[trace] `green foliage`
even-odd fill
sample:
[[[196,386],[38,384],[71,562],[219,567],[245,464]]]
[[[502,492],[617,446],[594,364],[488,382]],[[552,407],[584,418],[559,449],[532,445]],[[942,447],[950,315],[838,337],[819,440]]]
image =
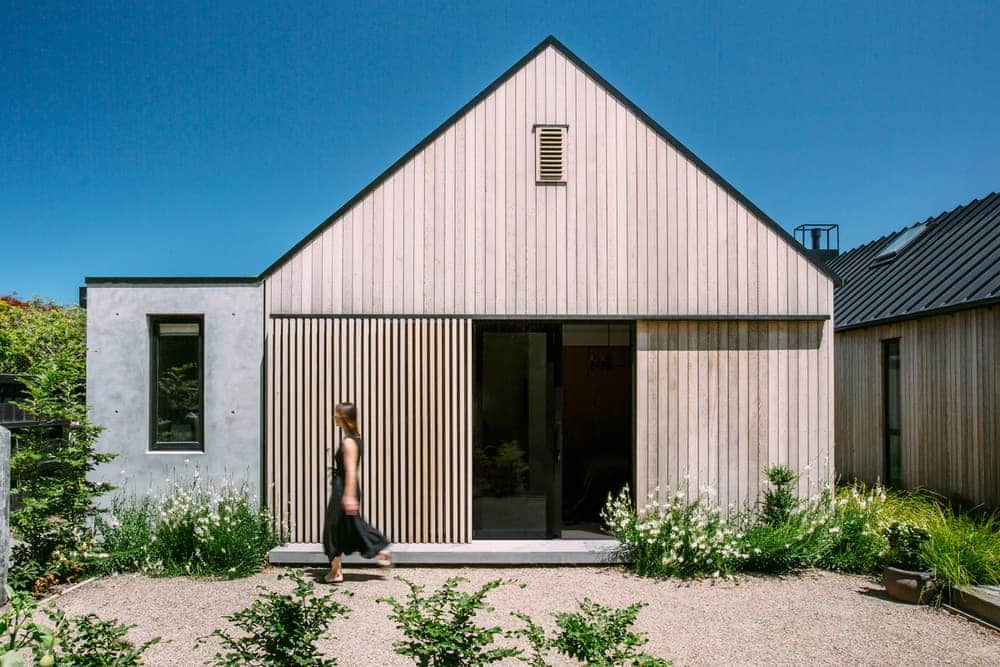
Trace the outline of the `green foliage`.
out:
[[[70,617],[52,604],[43,612],[52,625],[33,621],[38,603],[27,593],[15,591],[8,587],[9,605],[0,617],[0,634],[5,652],[0,660],[0,666],[19,666],[25,664],[19,652],[29,648],[38,667],[50,667],[56,665],[63,667],[131,667],[142,664],[141,657],[148,648],[161,640],[158,636],[136,647],[124,637],[132,627],[113,620],[103,620],[92,614]]]
[[[474,449],[474,458],[475,478],[481,495],[491,497],[507,497],[526,492],[529,467],[526,460],[526,453],[518,441],[512,440],[494,447],[478,448]]]
[[[741,534],[722,519],[720,510],[706,493],[694,501],[687,501],[688,495],[682,491],[665,494],[665,500],[659,500],[656,493],[650,495],[644,508],[638,514],[634,508],[627,485],[616,498],[610,495],[601,515],[609,529],[633,558],[637,572],[644,576],[666,577],[671,576],[693,577],[704,576],[719,576],[735,572],[747,555],[740,549]]]
[[[980,518],[969,515],[957,515],[949,508],[938,506],[926,528],[929,537],[920,547],[920,562],[928,569],[933,570],[938,580],[948,585],[1000,585],[1000,522],[995,515],[986,515]]]
[[[649,641],[644,636],[630,629],[644,605],[638,602],[622,609],[606,607],[585,598],[579,605],[579,611],[555,613],[556,623],[559,630],[551,645],[559,652],[586,664],[598,667],[611,667],[621,665],[670,665],[670,662],[640,653],[639,649]]]
[[[458,585],[469,580],[461,577],[450,577],[439,589],[428,595],[422,595],[425,587],[397,576],[396,580],[406,583],[410,590],[404,602],[389,598],[379,598],[378,602],[388,604],[392,610],[389,617],[404,634],[405,640],[393,644],[396,654],[406,656],[422,667],[458,666],[462,665],[477,666],[495,663],[507,658],[519,657],[522,652],[518,649],[492,647],[497,637],[506,635],[499,626],[482,627],[476,624],[474,617],[480,611],[491,612],[495,610],[485,602],[486,594],[507,582],[494,579],[472,593],[459,592]]]
[[[113,501],[109,516],[98,521],[103,556],[102,570],[106,572],[141,571],[158,577],[185,574],[234,578],[245,577],[261,569],[268,551],[282,542],[283,537],[271,514],[253,499],[245,485],[237,486],[226,480],[220,486],[214,483],[202,484],[197,476],[189,483],[172,482],[167,493],[154,499],[119,496]]]
[[[885,500],[885,491],[879,488],[869,490],[859,485],[840,489],[835,495],[826,490],[812,498],[801,500],[795,499],[792,505],[779,513],[768,513],[767,505],[760,514],[749,512],[732,519],[744,527],[743,549],[749,555],[744,565],[747,570],[768,573],[782,573],[809,567],[820,567],[833,570],[863,573],[875,572],[881,565],[887,542],[879,527],[879,516]]]
[[[796,504],[796,499],[791,490],[791,486],[797,481],[798,477],[788,466],[777,465],[765,469],[764,473],[772,487],[767,489],[764,494],[764,508],[762,516],[763,522],[771,526],[778,526],[787,520]]]
[[[85,312],[78,308],[61,308],[41,302],[16,302],[0,299],[0,372],[20,373],[26,396],[16,404],[40,423],[18,431],[18,449],[11,457],[12,496],[16,498],[10,518],[12,533],[25,544],[15,555],[11,580],[41,591],[50,583],[70,580],[85,570],[88,552],[93,542],[88,526],[97,512],[96,499],[112,489],[111,485],[92,482],[87,476],[97,465],[111,460],[113,455],[95,452],[94,444],[100,429],[88,421],[84,396],[86,372]]]
[[[220,638],[223,648],[207,663],[222,667],[283,667],[294,665],[301,667],[320,667],[337,664],[336,659],[323,658],[316,645],[317,640],[328,636],[327,627],[334,618],[349,616],[349,608],[326,595],[315,595],[314,583],[303,578],[297,570],[288,570],[278,579],[289,579],[296,585],[291,594],[276,593],[262,588],[258,598],[248,607],[225,618],[242,632],[239,636],[217,629],[207,636],[198,639],[199,646],[211,637]]]
[[[829,544],[815,564],[820,567],[832,570],[859,573],[874,573],[882,566],[888,544],[885,534],[880,528],[880,518],[886,502],[886,491],[880,487],[867,488],[859,483],[837,489],[829,530]]]
[[[929,533],[925,530],[912,525],[895,521],[885,530],[889,546],[887,560],[888,564],[906,570],[919,570],[922,564],[921,551],[924,543],[929,540]]]
[[[513,616],[521,620],[525,626],[511,632],[512,636],[520,637],[526,640],[532,648],[529,657],[521,656],[521,660],[532,667],[546,667],[548,663],[544,660],[551,648],[551,641],[547,636],[544,628],[537,624],[526,614],[519,612],[511,612]]]
[[[675,492],[662,502],[652,494],[641,511],[634,509],[627,487],[615,498],[610,496],[601,517],[633,557],[636,572],[644,576],[674,576],[691,577],[726,574],[742,571],[781,573],[816,566],[835,570],[866,573],[876,571],[882,563],[887,541],[880,527],[887,494],[881,488],[867,489],[862,486],[844,487],[835,494],[825,491],[814,497],[802,500],[793,497],[790,506],[785,495],[794,476],[786,469],[771,469],[774,486],[770,504],[766,501],[757,508],[723,518],[710,493],[704,492],[695,502],[689,502],[684,492]]]
[[[128,631],[137,626],[124,624],[114,620],[102,620],[92,613],[70,618],[61,610],[53,606],[46,610],[46,615],[54,627],[38,626],[39,633],[32,649],[37,664],[43,664],[47,656],[52,656],[54,665],[61,667],[133,667],[142,664],[142,656],[149,647],[159,642],[161,638],[155,637],[137,647],[125,638]]]
[[[32,620],[38,604],[30,594],[15,590],[7,585],[6,590],[9,602],[0,617],[0,640],[5,653],[15,652],[30,645],[34,638],[34,624]]]

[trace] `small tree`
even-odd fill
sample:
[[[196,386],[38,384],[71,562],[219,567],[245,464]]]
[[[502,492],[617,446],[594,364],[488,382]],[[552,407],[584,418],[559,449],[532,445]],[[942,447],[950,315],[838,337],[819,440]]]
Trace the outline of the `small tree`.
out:
[[[33,586],[39,591],[51,583],[72,578],[83,569],[84,554],[93,546],[91,519],[97,514],[96,499],[113,488],[109,484],[95,483],[87,476],[97,465],[111,460],[114,455],[95,452],[94,445],[101,428],[89,423],[85,401],[86,369],[85,311],[76,307],[64,308],[40,301],[24,302],[7,297],[0,300],[0,372],[21,374],[26,396],[15,403],[38,423],[18,432],[18,450],[11,455],[12,494],[20,501],[11,513],[10,524],[16,537],[24,542],[13,553],[12,582]]]

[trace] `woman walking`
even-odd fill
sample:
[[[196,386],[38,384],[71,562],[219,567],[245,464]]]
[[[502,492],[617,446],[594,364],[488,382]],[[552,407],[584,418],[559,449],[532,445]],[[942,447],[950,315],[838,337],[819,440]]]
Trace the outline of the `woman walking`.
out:
[[[366,558],[375,558],[378,565],[387,566],[391,564],[389,542],[380,532],[364,520],[360,514],[361,492],[359,474],[364,444],[358,429],[356,407],[351,403],[338,403],[335,408],[335,425],[343,431],[344,436],[336,453],[332,489],[326,512],[323,536],[324,551],[330,560],[330,570],[324,578],[327,583],[338,583],[343,582],[342,555],[359,552]]]

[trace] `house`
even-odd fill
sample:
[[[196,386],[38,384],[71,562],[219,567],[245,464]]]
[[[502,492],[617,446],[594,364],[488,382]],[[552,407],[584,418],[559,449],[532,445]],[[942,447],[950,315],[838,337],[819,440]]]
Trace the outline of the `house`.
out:
[[[263,498],[291,526],[293,541],[319,541],[331,450],[338,440],[330,414],[335,401],[356,401],[368,447],[363,472],[366,513],[396,542],[463,543],[477,537],[551,537],[595,530],[606,495],[628,483],[640,498],[653,491],[713,489],[724,507],[756,501],[767,464],[787,463],[800,473],[803,494],[833,480],[833,275],[770,218],[557,40],[546,39],[258,276],[243,278],[88,278],[88,397],[95,422],[105,426],[99,447],[122,455],[98,474],[148,488],[185,459],[197,461],[204,475],[239,474],[258,484]]]
[[[923,487],[953,498],[1000,507],[1000,235],[1000,195],[994,193],[839,255],[830,265],[845,281],[835,290],[836,332],[836,466],[839,474],[872,482],[879,479],[894,487]]]

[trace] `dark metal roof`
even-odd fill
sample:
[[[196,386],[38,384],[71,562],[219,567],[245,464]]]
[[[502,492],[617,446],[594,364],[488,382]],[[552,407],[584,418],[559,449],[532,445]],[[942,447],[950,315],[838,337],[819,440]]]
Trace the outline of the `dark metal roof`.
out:
[[[835,288],[835,330],[841,330],[862,327],[1000,302],[1000,193],[992,194],[925,221],[926,230],[889,259],[876,259],[882,250],[910,226],[847,252],[828,263],[843,280],[843,284]]]
[[[268,277],[310,242],[394,173],[459,119],[509,79],[538,54],[549,47],[553,47],[633,113],[651,129],[704,172],[766,225],[823,274],[839,285],[840,277],[829,265],[819,261],[795,240],[793,236],[702,160],[639,107],[551,34],[428,135],[413,148],[385,170],[363,189],[274,262],[260,274],[259,279]]]

